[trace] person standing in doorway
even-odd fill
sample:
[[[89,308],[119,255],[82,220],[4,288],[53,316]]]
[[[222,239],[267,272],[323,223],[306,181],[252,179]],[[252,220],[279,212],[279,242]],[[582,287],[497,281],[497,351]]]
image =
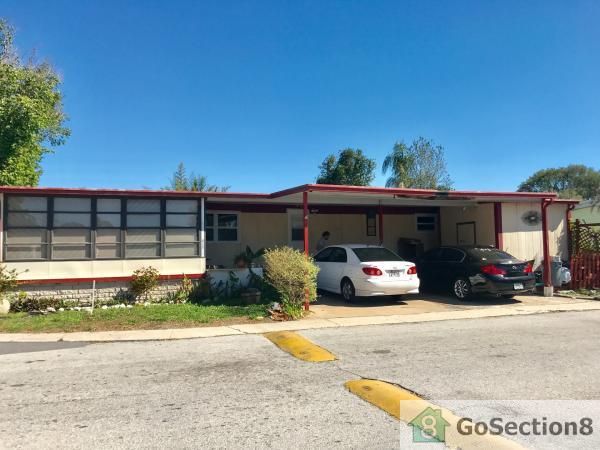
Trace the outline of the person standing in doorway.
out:
[[[327,246],[328,245],[327,240],[328,242],[330,235],[330,231],[326,231],[322,233],[322,235],[317,244],[316,247],[317,252],[321,250]]]

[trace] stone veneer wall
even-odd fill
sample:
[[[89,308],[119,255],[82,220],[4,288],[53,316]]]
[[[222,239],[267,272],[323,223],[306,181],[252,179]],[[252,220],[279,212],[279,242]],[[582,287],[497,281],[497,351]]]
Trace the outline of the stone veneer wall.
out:
[[[92,282],[84,282],[82,283],[77,283],[35,284],[20,284],[15,292],[25,292],[29,298],[51,298],[66,301],[76,301],[83,305],[92,303]],[[118,281],[114,282],[96,282],[96,302],[112,300],[116,297],[121,297],[126,298],[131,284],[127,281]],[[181,280],[161,280],[158,287],[154,289],[150,295],[151,299],[159,299],[164,297],[170,292],[175,292],[181,285]]]

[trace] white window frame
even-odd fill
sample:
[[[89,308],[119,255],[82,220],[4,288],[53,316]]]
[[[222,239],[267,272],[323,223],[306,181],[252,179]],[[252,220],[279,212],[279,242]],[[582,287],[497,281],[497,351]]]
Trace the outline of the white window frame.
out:
[[[417,232],[426,233],[432,233],[438,231],[439,227],[439,222],[438,215],[433,213],[429,214],[415,214],[415,229]],[[434,219],[433,224],[434,226],[432,230],[419,230],[418,225],[419,227],[419,218],[421,217],[433,217]]]
[[[241,215],[240,211],[231,211],[211,210],[207,210],[206,215],[210,214],[214,215],[213,220],[213,226],[209,227],[205,218],[205,241],[207,244],[218,243],[225,243],[238,244],[242,241],[240,240],[241,226]],[[218,240],[218,225],[217,214],[232,214],[236,215],[237,219],[237,240]],[[206,232],[209,228],[213,230],[213,240],[209,240],[206,236]]]

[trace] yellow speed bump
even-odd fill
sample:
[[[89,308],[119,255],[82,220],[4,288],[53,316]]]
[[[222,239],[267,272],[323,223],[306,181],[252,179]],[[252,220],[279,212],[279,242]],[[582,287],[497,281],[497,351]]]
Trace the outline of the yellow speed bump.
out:
[[[378,407],[397,419],[420,429],[427,434],[445,443],[451,448],[472,449],[523,449],[523,447],[512,441],[501,436],[488,434],[480,435],[474,434],[464,435],[459,433],[458,421],[465,419],[457,416],[449,410],[433,404],[419,397],[413,393],[392,384],[377,380],[361,379],[346,382],[345,387],[351,392],[368,402]],[[418,421],[425,418],[424,422]]]
[[[264,336],[284,351],[288,352],[295,357],[304,361],[315,362],[333,361],[337,359],[333,354],[300,335],[296,333],[288,331],[282,331],[280,332],[273,332],[265,333]]]

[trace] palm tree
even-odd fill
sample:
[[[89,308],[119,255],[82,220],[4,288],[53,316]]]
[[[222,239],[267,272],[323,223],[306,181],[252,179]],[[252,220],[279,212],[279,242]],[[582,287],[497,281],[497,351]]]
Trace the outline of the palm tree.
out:
[[[386,187],[399,187],[404,188],[409,178],[409,173],[414,164],[414,155],[411,154],[410,150],[404,142],[397,142],[394,146],[392,152],[385,157],[382,166],[382,171],[385,175],[389,169],[391,171],[391,175],[386,181]]]
[[[402,142],[397,142],[394,146],[391,153],[384,159],[382,167],[384,175],[389,169],[391,175],[386,182],[386,187],[417,188],[424,189],[451,190],[452,182],[446,169],[443,147],[426,138],[419,137],[409,146]]]

